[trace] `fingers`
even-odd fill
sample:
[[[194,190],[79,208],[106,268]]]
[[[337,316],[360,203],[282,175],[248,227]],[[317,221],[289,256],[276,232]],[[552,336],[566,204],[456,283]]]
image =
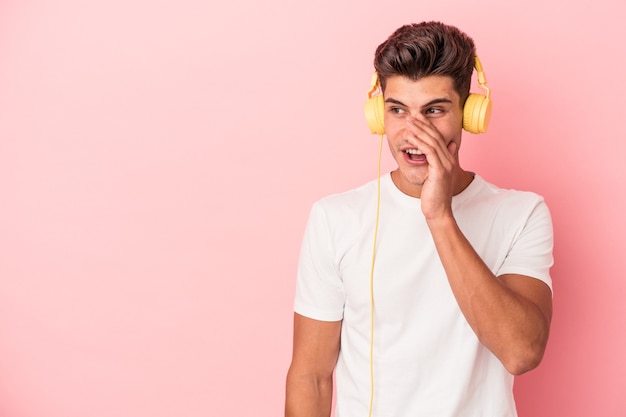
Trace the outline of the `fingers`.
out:
[[[407,141],[413,144],[425,154],[428,160],[430,165],[437,165],[440,163],[447,169],[451,169],[456,161],[456,153],[458,146],[455,142],[446,143],[446,140],[432,123],[411,117],[407,119]]]

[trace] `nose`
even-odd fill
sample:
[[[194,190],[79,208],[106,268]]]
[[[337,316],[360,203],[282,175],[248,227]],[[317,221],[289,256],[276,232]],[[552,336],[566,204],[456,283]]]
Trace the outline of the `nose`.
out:
[[[412,111],[406,119],[407,123],[411,123],[415,120],[419,120],[423,122],[427,121],[426,120],[426,118],[421,112],[417,112],[413,113]]]

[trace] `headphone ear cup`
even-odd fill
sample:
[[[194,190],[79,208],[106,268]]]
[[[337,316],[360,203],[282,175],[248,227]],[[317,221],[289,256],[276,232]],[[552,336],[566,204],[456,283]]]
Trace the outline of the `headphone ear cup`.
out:
[[[385,135],[384,122],[384,101],[382,95],[378,94],[367,100],[365,104],[365,113],[367,124],[372,134],[381,135]]]
[[[471,93],[468,97],[465,103],[463,113],[463,129],[471,133],[485,133],[487,130],[491,114],[492,104],[491,100],[484,95]]]

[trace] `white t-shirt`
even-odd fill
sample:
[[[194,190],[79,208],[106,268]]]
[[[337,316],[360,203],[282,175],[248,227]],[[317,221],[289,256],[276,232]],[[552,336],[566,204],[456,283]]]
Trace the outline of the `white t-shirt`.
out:
[[[374,275],[375,321],[374,352],[374,417],[512,417],[517,416],[512,392],[513,378],[495,356],[481,344],[466,321],[455,300],[420,207],[420,200],[402,193],[387,174],[381,178],[381,206]],[[370,339],[370,278],[378,185],[373,181],[356,189],[324,198],[313,205],[301,249],[294,311],[304,316],[323,321],[342,321],[341,347],[336,370],[337,400],[337,417],[367,417],[370,393],[369,359]],[[522,274],[541,280],[551,287],[550,268],[552,264],[552,224],[548,209],[541,197],[533,193],[499,189],[476,175],[471,184],[451,201],[454,215],[461,230],[495,276],[506,274]]]

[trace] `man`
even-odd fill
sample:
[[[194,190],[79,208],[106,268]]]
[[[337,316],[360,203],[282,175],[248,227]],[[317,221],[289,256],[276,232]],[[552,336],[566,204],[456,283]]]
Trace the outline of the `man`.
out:
[[[552,227],[549,212],[542,198],[536,194],[497,188],[458,164],[463,121],[476,55],[473,39],[455,28],[434,21],[401,27],[377,48],[374,64],[384,99],[384,131],[398,168],[380,179],[380,213],[374,258],[372,252],[377,221],[377,181],[321,200],[313,206],[302,245],[295,302],[293,358],[287,377],[286,417],[330,416],[335,370],[337,386],[336,417],[420,417],[506,417],[517,416],[512,391],[514,377],[536,367],[542,359],[547,342],[552,312],[550,268],[552,264]]]

